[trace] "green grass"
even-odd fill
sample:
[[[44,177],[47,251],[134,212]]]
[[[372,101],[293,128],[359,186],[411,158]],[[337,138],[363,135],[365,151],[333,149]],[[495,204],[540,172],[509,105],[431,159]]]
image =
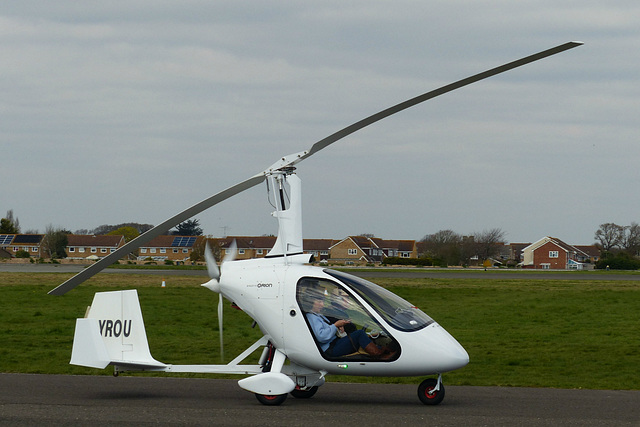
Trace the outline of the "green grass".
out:
[[[454,335],[469,353],[471,361],[466,368],[446,374],[446,383],[457,385],[489,385],[605,389],[640,389],[637,367],[640,363],[639,337],[640,283],[631,281],[577,280],[549,280],[537,276],[511,280],[496,280],[455,278],[439,279],[385,279],[374,280],[420,307]],[[161,288],[158,276],[123,274],[99,275],[62,297],[50,296],[46,293],[69,276],[64,274],[0,273],[0,372],[75,374],[111,374],[108,370],[102,371],[68,365],[76,317],[81,317],[97,291],[137,287],[139,294],[152,354],[163,362],[179,364],[216,363],[221,362],[216,311],[218,295],[198,286],[205,278],[173,276],[166,278],[167,288]],[[251,329],[252,320],[243,313],[225,306],[225,362],[229,361],[261,336],[259,328]],[[416,378],[376,378],[330,377],[331,380],[416,383]]]

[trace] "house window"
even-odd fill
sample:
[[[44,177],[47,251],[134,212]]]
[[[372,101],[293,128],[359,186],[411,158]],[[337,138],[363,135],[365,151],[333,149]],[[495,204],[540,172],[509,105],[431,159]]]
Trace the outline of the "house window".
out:
[[[86,252],[85,251],[85,249],[86,248],[83,247],[79,248],[79,252],[82,253]]]
[[[166,254],[166,248],[161,248],[160,251],[160,253],[164,254],[165,252]]]
[[[156,248],[150,248],[150,253],[156,253]]]
[[[550,264],[548,263],[543,263],[540,265],[541,269],[550,269]]]
[[[38,252],[38,248],[36,247],[32,247],[32,249],[31,249],[33,253],[34,253]]]
[[[101,253],[107,253],[107,248],[101,248]]]
[[[238,253],[241,255],[245,254],[245,249],[240,249],[239,248]]]
[[[186,249],[182,249],[182,253],[186,253],[184,254],[188,253],[189,250],[185,248]]]
[[[348,249],[348,255],[357,255],[357,249]]]
[[[257,249],[257,253],[258,255],[262,255],[263,253],[263,249]]]
[[[146,255],[147,251],[147,248],[141,248],[140,251],[141,253],[145,253]]]
[[[549,258],[558,258],[559,256],[559,252],[557,251],[549,251]]]
[[[173,253],[177,253],[175,254],[179,253],[179,250],[177,248],[173,248]]]
[[[401,258],[410,258],[410,253],[408,252],[401,252]]]
[[[91,249],[91,253],[97,253],[97,248],[93,247]]]
[[[69,252],[71,253],[75,252],[75,247],[69,247]]]

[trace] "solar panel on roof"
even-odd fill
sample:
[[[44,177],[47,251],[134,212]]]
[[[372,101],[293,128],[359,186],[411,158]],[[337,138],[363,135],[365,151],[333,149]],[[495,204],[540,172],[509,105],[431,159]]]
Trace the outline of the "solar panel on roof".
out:
[[[14,244],[36,244],[40,242],[43,236],[44,235],[16,235],[13,241]]]
[[[175,237],[171,245],[173,247],[185,247],[191,246],[195,243],[196,237],[188,236],[177,236],[179,237]]]
[[[0,245],[6,245],[10,244],[13,239],[14,235],[0,235]]]

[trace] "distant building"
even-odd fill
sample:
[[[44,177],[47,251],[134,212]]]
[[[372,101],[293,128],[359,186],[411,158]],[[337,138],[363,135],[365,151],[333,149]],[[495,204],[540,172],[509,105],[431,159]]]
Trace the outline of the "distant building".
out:
[[[590,260],[590,256],[583,251],[556,238],[547,236],[523,249],[523,259],[522,264],[523,268],[546,269],[581,270],[585,268],[585,263]]]
[[[78,260],[96,258],[102,258],[115,251],[125,243],[124,235],[75,235],[71,234],[67,236],[68,242],[66,249],[67,258],[73,260]]]
[[[15,257],[18,252],[22,250],[28,253],[30,257],[42,257],[41,250],[42,241],[44,236],[43,234],[0,234],[0,249],[7,253],[12,257]]]
[[[142,245],[138,250],[137,261],[143,261],[150,260],[158,262],[170,261],[177,262],[185,262],[189,261],[192,253],[200,244],[204,245],[205,236],[187,236],[161,235]]]
[[[386,257],[417,258],[417,245],[415,240],[388,240],[359,236],[350,236],[337,242],[330,247],[330,259],[334,262],[343,262],[347,264],[381,263]]]

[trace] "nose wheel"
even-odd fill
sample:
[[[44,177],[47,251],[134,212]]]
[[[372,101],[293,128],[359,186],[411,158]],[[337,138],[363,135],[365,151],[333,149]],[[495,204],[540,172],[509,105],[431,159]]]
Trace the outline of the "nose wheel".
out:
[[[428,405],[437,405],[442,402],[445,396],[445,390],[441,378],[440,374],[437,379],[430,378],[425,380],[419,385],[418,390],[418,396],[422,403]]]

